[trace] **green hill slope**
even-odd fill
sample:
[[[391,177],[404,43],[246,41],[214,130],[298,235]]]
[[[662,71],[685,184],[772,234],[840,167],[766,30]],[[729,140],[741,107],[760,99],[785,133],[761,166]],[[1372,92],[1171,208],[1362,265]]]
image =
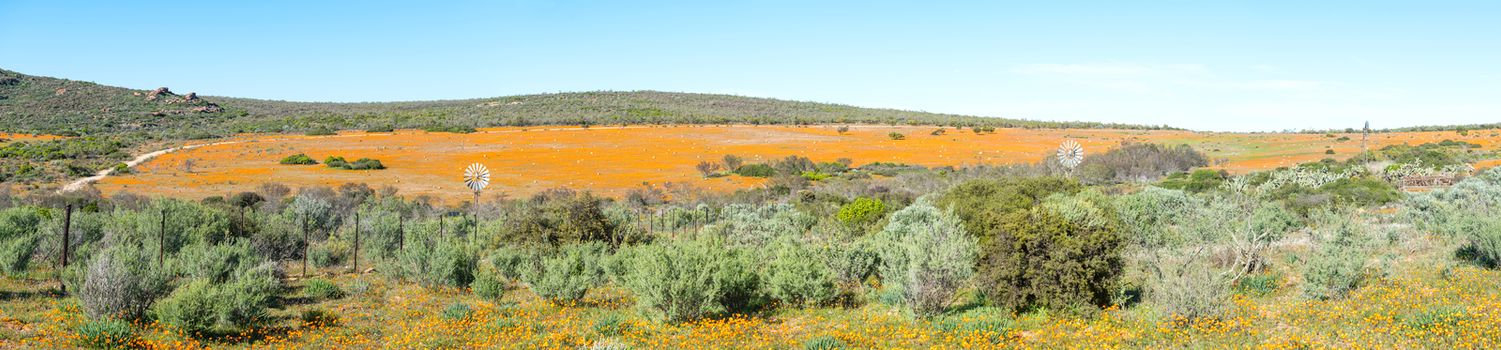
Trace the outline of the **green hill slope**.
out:
[[[440,129],[460,129],[496,126],[654,124],[715,124],[738,123],[763,124],[928,124],[961,126],[1079,128],[1156,128],[1146,126],[1082,122],[1046,122],[856,107],[844,105],[724,95],[647,91],[558,93],[461,100],[364,103],[292,102],[206,96],[190,99],[166,89],[138,90],[63,79],[33,76],[0,69],[0,117],[7,121],[0,131],[77,135],[92,135],[143,132],[166,139],[221,136],[239,132],[303,132],[331,129],[427,128]]]

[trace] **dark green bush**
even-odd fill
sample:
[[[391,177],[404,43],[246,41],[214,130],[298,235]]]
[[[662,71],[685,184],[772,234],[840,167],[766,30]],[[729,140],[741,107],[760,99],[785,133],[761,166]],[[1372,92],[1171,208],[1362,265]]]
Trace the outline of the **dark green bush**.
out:
[[[905,135],[897,132],[892,132],[888,134],[888,138],[892,140],[903,140],[905,139]]]
[[[1401,199],[1403,195],[1395,186],[1390,183],[1380,179],[1369,177],[1360,177],[1356,178],[1343,178],[1321,186],[1320,191],[1333,195],[1337,203],[1359,206],[1380,206]]]
[[[1075,193],[1083,187],[1076,181],[1058,177],[1037,177],[1035,178],[1010,178],[998,180],[983,179],[964,182],[945,192],[935,204],[937,207],[953,211],[964,223],[967,232],[980,238],[982,246],[990,239],[1001,233],[1002,225],[1008,222],[1024,220],[1030,215],[1027,210],[1042,203],[1043,199],[1055,193]]]
[[[594,331],[604,337],[611,337],[620,336],[628,325],[625,321],[624,317],[617,313],[610,313],[596,320],[593,325]]]
[[[1229,178],[1229,174],[1223,170],[1198,169],[1188,173],[1174,173],[1162,181],[1157,184],[1158,187],[1181,190],[1193,193],[1202,193],[1220,188],[1225,181]]]
[[[1206,157],[1188,145],[1166,146],[1148,143],[1125,143],[1120,146],[1101,154],[1086,157],[1076,171],[1085,182],[1094,183],[1112,183],[1153,180],[1168,174],[1186,171],[1195,167],[1208,166],[1208,161]]]
[[[314,165],[319,163],[312,158],[302,153],[298,153],[300,154],[291,155],[284,158],[280,160],[280,164],[287,165]]]
[[[982,292],[996,305],[1024,310],[1040,307],[1052,309],[1071,309],[1083,306],[1108,306],[1123,268],[1121,253],[1123,241],[1119,235],[1114,211],[1108,203],[1086,197],[1063,199],[1056,205],[1035,206],[992,221],[995,217],[982,218],[979,226],[992,230],[991,239],[981,244],[981,259],[977,281]]]
[[[734,169],[734,173],[741,176],[750,177],[770,177],[776,173],[776,171],[771,165],[756,163],[758,164],[746,164]]]

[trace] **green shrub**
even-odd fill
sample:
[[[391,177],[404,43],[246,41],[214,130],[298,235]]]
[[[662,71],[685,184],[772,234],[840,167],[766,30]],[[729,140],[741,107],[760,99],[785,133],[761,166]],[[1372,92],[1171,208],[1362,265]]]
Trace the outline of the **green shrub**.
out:
[[[942,212],[924,201],[920,201],[892,214],[890,221],[875,239],[882,247],[880,253],[881,265],[879,270],[883,285],[891,291],[900,295],[905,303],[916,316],[924,318],[939,314],[945,310],[959,288],[973,276],[977,250],[975,238],[967,234],[959,219],[951,214]]]
[[[1254,296],[1266,296],[1271,294],[1277,290],[1279,286],[1279,282],[1277,276],[1272,274],[1255,274],[1245,276],[1236,282],[1236,287],[1242,294]]]
[[[479,297],[487,300],[498,301],[502,299],[504,295],[506,287],[506,283],[502,278],[492,271],[480,270],[476,275],[474,280],[470,286],[474,294]]]
[[[791,204],[781,204],[762,206],[754,206],[743,204],[731,204],[720,209],[719,220],[703,229],[703,233],[725,237],[732,248],[759,247],[767,245],[783,237],[800,237],[817,223],[817,219],[799,210]]]
[[[334,168],[343,168],[348,166],[348,162],[341,156],[328,156],[323,162],[327,167]]]
[[[472,281],[477,262],[472,249],[462,242],[449,239],[440,239],[434,242],[414,236],[397,256],[394,267],[386,269],[401,277],[413,280],[426,287],[448,286],[461,288],[469,286]]]
[[[350,163],[343,168],[349,170],[381,170],[387,168],[379,160],[367,158],[362,158]]]
[[[837,290],[835,286],[836,275],[825,262],[823,257],[804,243],[789,239],[784,239],[772,246],[772,256],[763,269],[762,277],[763,285],[770,296],[790,305],[815,305],[829,302],[836,296]]]
[[[734,169],[734,173],[741,176],[750,177],[770,177],[775,174],[775,170],[771,165],[756,163],[758,164],[746,164]]]
[[[38,209],[23,207],[18,207],[0,211],[0,267],[6,274],[16,274],[25,271],[28,267],[42,239],[38,233],[43,221],[43,217]]]
[[[321,308],[312,308],[304,310],[300,313],[299,317],[303,324],[308,327],[322,327],[331,326],[337,324],[339,320],[338,315]]]
[[[1401,199],[1404,194],[1390,183],[1380,179],[1368,177],[1360,177],[1358,178],[1344,178],[1331,182],[1320,187],[1320,191],[1333,195],[1339,203],[1360,206],[1380,206]]]
[[[316,267],[332,267],[342,264],[350,254],[352,250],[349,242],[343,240],[331,239],[320,244],[314,245],[308,251],[309,259]]]
[[[1362,245],[1366,236],[1365,226],[1342,214],[1322,213],[1319,216],[1320,226],[1315,228],[1315,252],[1307,258],[1302,269],[1304,295],[1316,299],[1339,299],[1358,287],[1364,278],[1365,252]]]
[[[621,281],[623,286],[632,292],[643,315],[656,320],[671,322],[685,322],[728,312],[734,307],[732,298],[747,298],[755,294],[755,283],[747,263],[738,252],[725,247],[723,240],[712,235],[703,235],[695,239],[666,241],[634,248],[627,270]]]
[[[340,287],[327,279],[319,278],[314,278],[306,281],[303,287],[303,294],[315,300],[326,300],[337,299],[343,297],[345,293]]]
[[[276,298],[281,292],[281,274],[275,262],[267,262],[241,273],[233,282],[217,286],[217,311],[221,324],[234,329],[243,329],[262,325],[269,321],[268,309],[274,304]]]
[[[596,287],[604,282],[603,260],[607,253],[605,244],[597,242],[571,244],[564,247],[556,254],[543,259],[539,269],[522,277],[539,297],[555,302],[570,302],[581,300],[589,290]]]
[[[167,275],[152,268],[153,260],[146,255],[144,250],[133,246],[117,245],[106,248],[98,253],[90,260],[84,273],[82,284],[76,292],[83,309],[88,316],[96,319],[108,317],[116,317],[127,320],[136,320],[144,316],[158,295],[167,288]]]
[[[316,127],[309,129],[304,133],[308,136],[328,136],[337,134],[337,130],[331,127],[321,125]]]
[[[1087,305],[1104,306],[1109,304],[1123,268],[1121,253],[1123,241],[1118,232],[1118,221],[1108,198],[1094,191],[1073,196],[1060,194],[1049,197],[1044,204],[1003,217],[1001,222],[976,222],[988,228],[993,227],[994,237],[982,244],[978,283],[981,290],[997,305],[1021,309],[1040,307],[1055,309],[1069,309]]]
[[[327,167],[331,168],[349,170],[379,170],[387,168],[378,160],[367,158],[361,158],[353,162],[349,162],[344,158],[340,156],[330,156],[323,161]]]
[[[529,251],[509,246],[503,246],[490,252],[489,260],[495,271],[494,272],[498,277],[502,277],[509,280],[520,280],[524,271],[535,269],[537,257]]]
[[[137,335],[129,322],[117,319],[108,318],[100,320],[88,320],[79,325],[76,331],[78,338],[79,345],[93,348],[126,349],[137,339]]]
[[[1474,318],[1466,312],[1464,308],[1451,306],[1440,306],[1402,316],[1401,323],[1414,333],[1420,334],[1426,332],[1431,332],[1437,329],[1451,329],[1458,326],[1463,322]]]
[[[803,349],[808,350],[831,350],[846,349],[850,347],[847,344],[838,338],[831,336],[821,336],[807,340],[803,344]]]
[[[903,140],[905,139],[905,135],[901,133],[895,132],[891,132],[888,134],[888,138],[892,140]]]
[[[1160,187],[1170,189],[1176,189],[1194,193],[1202,193],[1220,188],[1229,176],[1227,172],[1223,170],[1199,169],[1189,173],[1175,173],[1157,184]]]
[[[173,272],[179,276],[195,279],[205,279],[213,283],[224,283],[239,273],[259,265],[266,260],[260,257],[252,248],[247,241],[237,240],[232,243],[211,245],[203,242],[191,244],[183,248],[169,263]]]
[[[1187,145],[1166,146],[1149,143],[1132,143],[1128,142],[1106,152],[1085,158],[1076,171],[1086,183],[1116,183],[1136,181],[1150,181],[1171,173],[1183,172],[1196,167],[1208,166],[1208,161],[1205,156]]]
[[[291,155],[284,158],[280,160],[280,164],[287,165],[314,165],[319,163],[312,158],[305,154],[299,153],[300,154]]]
[[[879,220],[885,211],[884,203],[879,199],[864,197],[858,197],[853,201],[841,207],[836,215],[837,220],[843,223],[853,225],[871,223]]]
[[[210,281],[201,279],[192,281],[178,288],[162,300],[157,302],[154,307],[154,315],[157,320],[182,331],[192,334],[198,334],[207,332],[213,329],[218,319],[218,315],[215,306],[218,301],[218,296],[214,287]]]
[[[594,322],[593,327],[594,331],[604,337],[613,337],[620,336],[624,331],[627,325],[624,317],[617,313],[609,313],[598,319]]]
[[[472,316],[473,310],[467,303],[451,303],[444,308],[441,315],[443,319],[453,321],[458,321],[467,319]]]

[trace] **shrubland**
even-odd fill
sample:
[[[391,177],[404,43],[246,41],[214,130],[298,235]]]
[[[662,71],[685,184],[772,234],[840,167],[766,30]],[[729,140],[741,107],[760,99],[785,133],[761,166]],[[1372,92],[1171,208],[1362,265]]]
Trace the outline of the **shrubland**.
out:
[[[4,288],[31,290],[0,302],[27,330],[4,333],[23,347],[139,346],[485,348],[959,347],[1042,348],[1089,346],[1114,348],[1249,347],[1424,347],[1488,348],[1500,345],[1499,293],[1501,170],[1471,174],[1454,186],[1416,194],[1398,191],[1374,163],[1395,160],[1320,162],[1244,176],[1184,168],[1181,147],[1141,146],[1138,151],[1164,155],[1087,161],[1108,174],[1137,174],[1091,178],[1050,163],[941,169],[883,166],[890,176],[852,176],[865,170],[789,158],[766,164],[775,173],[822,172],[841,174],[796,188],[773,186],[727,194],[695,193],[616,199],[564,188],[522,198],[491,197],[454,207],[359,185],[295,190],[270,185],[257,192],[200,201],[91,196],[7,198],[0,213],[0,242],[7,273]],[[54,269],[62,224],[59,204],[74,204],[69,267]]]

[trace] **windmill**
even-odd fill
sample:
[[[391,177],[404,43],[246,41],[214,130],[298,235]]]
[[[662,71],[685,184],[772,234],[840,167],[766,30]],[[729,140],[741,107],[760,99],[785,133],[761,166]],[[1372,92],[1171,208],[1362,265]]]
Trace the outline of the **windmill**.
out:
[[[1070,172],[1082,162],[1084,155],[1084,151],[1081,145],[1075,141],[1071,140],[1066,140],[1059,148],[1056,155],[1058,162],[1069,170]]]
[[[473,163],[466,168],[463,175],[463,179],[466,186],[474,192],[473,213],[475,219],[474,228],[477,232],[477,224],[478,210],[481,191],[487,186],[490,180],[490,172],[484,165],[477,163]]]

